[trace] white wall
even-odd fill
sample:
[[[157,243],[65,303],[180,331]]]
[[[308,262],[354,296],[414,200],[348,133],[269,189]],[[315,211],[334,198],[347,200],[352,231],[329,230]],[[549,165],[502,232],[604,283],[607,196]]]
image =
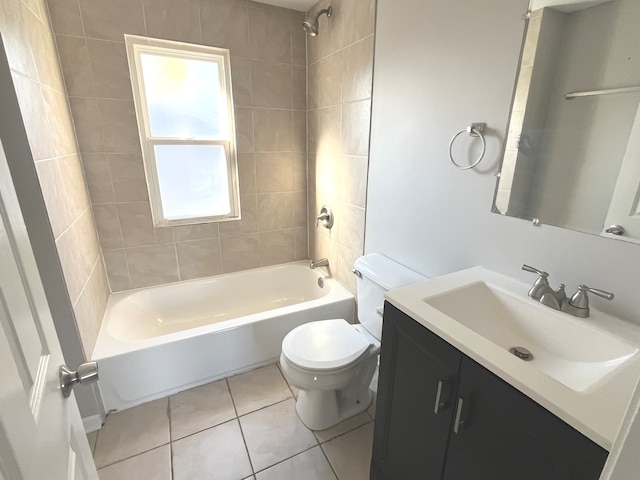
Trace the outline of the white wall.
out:
[[[520,270],[522,264],[527,263],[550,272],[552,284],[565,283],[570,292],[580,283],[615,292],[616,297],[611,303],[595,297],[593,305],[639,324],[640,246],[548,226],[536,227],[525,221],[500,216],[490,212],[495,180],[492,174],[498,167],[509,111],[524,24],[520,17],[527,9],[527,0],[453,0],[446,2],[434,0],[378,0],[371,149],[366,226],[365,253],[379,251],[429,276],[436,276],[479,264],[532,283],[536,278]],[[447,149],[450,137],[471,122],[487,122],[487,156],[475,171],[459,171],[448,162]]]

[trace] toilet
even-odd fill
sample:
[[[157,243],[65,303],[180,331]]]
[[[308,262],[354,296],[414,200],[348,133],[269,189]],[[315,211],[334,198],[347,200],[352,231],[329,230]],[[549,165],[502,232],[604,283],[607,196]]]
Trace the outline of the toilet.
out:
[[[372,395],[370,384],[377,369],[382,329],[382,313],[385,292],[425,280],[423,276],[378,253],[373,253],[356,259],[354,272],[357,276],[358,324],[351,324],[343,319],[332,319],[310,322],[297,327],[287,334],[283,341],[280,362],[281,369],[289,383],[299,389],[299,393],[296,408],[299,417],[306,426],[313,430],[323,430],[365,410],[371,403]]]

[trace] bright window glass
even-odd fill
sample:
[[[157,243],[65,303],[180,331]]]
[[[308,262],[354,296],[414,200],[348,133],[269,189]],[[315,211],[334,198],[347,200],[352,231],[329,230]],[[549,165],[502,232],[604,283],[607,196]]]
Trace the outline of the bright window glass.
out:
[[[224,148],[220,146],[159,145],[154,147],[163,211],[166,219],[174,219],[194,217],[205,217],[226,215],[230,213],[229,189],[226,180],[228,174]]]
[[[230,70],[228,50],[196,45],[125,35],[126,40],[140,136],[154,221],[157,226],[240,219],[240,215]]]

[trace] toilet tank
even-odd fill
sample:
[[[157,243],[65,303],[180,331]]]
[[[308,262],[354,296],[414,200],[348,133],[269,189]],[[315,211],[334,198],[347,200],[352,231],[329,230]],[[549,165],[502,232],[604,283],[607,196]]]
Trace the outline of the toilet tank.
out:
[[[359,273],[357,283],[358,317],[361,324],[376,338],[380,341],[382,333],[382,311],[384,303],[384,293],[389,290],[400,288],[426,279],[428,278],[402,265],[379,253],[373,253],[358,258],[354,264],[355,270]]]

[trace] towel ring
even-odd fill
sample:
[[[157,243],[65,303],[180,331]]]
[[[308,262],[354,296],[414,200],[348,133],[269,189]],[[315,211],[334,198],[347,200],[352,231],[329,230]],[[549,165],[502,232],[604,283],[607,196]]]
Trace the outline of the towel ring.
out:
[[[472,123],[464,129],[455,134],[451,140],[449,146],[449,157],[451,162],[458,168],[462,170],[472,169],[480,163],[484,157],[486,150],[486,142],[483,133],[486,123]],[[453,145],[458,136],[465,132],[466,132],[471,136],[479,137],[482,142],[482,151],[476,161],[466,167],[459,164],[454,160],[452,150]]]

